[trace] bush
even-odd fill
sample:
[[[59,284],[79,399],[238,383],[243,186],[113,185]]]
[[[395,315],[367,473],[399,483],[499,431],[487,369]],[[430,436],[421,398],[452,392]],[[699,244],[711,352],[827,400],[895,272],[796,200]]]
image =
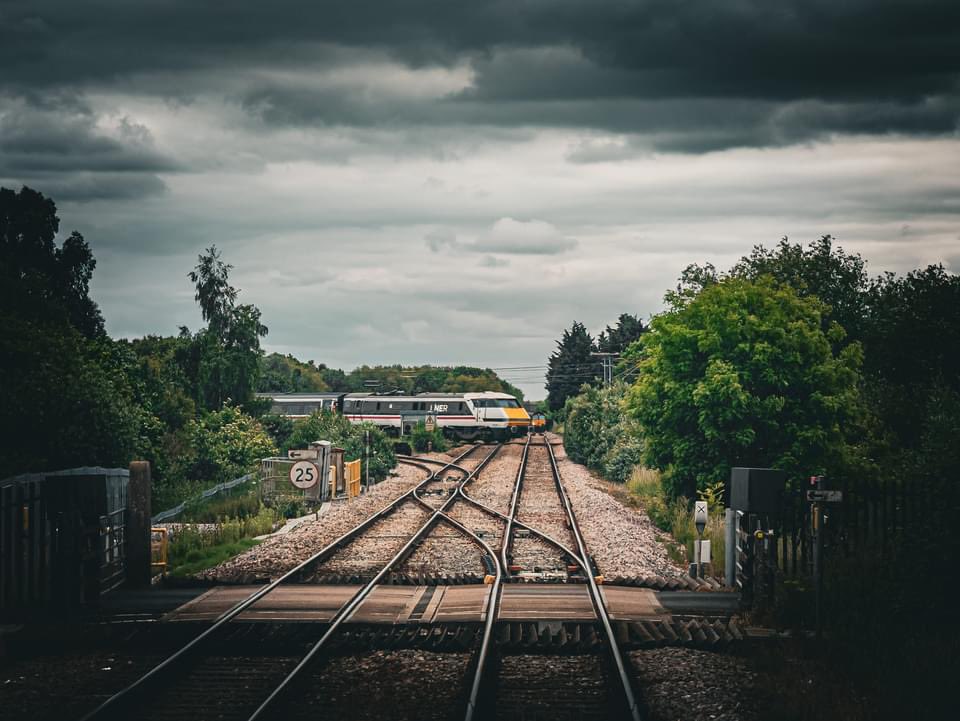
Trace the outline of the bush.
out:
[[[608,480],[620,483],[627,482],[636,467],[641,463],[644,448],[641,438],[624,434],[619,437],[604,456],[602,473]]]
[[[284,452],[291,448],[307,448],[309,443],[320,440],[330,441],[333,445],[344,449],[346,461],[361,459],[365,464],[365,433],[370,432],[370,477],[373,482],[378,482],[386,478],[390,471],[396,464],[396,460],[391,443],[383,431],[369,423],[355,425],[342,415],[325,411],[318,411],[309,417],[295,423],[293,432],[282,448]],[[361,476],[365,474],[366,469],[362,469]]]
[[[581,394],[568,400],[564,408],[566,419],[563,430],[564,447],[570,459],[584,464],[601,474],[609,480],[622,483],[628,479],[634,468],[641,460],[644,449],[639,426],[623,415],[622,404],[627,388],[622,384],[615,384],[601,389],[586,385],[582,390]]]
[[[409,435],[409,440],[416,452],[425,452],[429,450],[437,452],[442,452],[447,450],[450,445],[439,428],[436,428],[432,431],[427,431],[425,423],[419,422]]]

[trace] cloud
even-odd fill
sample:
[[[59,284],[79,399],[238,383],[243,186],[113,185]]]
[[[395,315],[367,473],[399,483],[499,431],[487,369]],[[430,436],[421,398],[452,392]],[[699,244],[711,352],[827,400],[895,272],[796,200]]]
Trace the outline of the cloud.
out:
[[[427,233],[424,237],[427,246],[431,251],[435,253],[439,252],[445,248],[458,248],[457,236],[449,230],[438,229]]]
[[[479,264],[481,267],[494,268],[506,267],[510,264],[508,259],[495,257],[497,256],[487,255],[482,258]]]
[[[0,96],[0,179],[12,179],[21,183],[40,186],[60,199],[139,198],[164,192],[166,187],[158,173],[182,171],[181,166],[155,149],[149,129],[127,116],[113,118],[97,115],[85,102],[72,97],[14,98]]]
[[[322,0],[305,7],[293,0],[236,0],[226,18],[218,7],[182,0],[148,4],[98,0],[80,4],[61,0],[8,1],[0,18],[0,86],[11,96],[60,92],[65,88],[154,96],[185,103],[218,94],[267,127],[434,128],[579,128],[641,136],[630,147],[693,153],[736,147],[771,147],[847,134],[953,135],[960,115],[960,7],[952,0],[855,0],[838,4],[810,0],[679,3],[667,0],[631,4],[608,0],[516,3],[479,0],[466,6],[435,0],[399,4],[380,0],[358,0],[348,5]]]
[[[520,221],[509,217],[503,217],[496,221],[489,230],[468,247],[470,251],[489,254],[493,253],[523,255],[556,255],[571,250],[577,246],[577,242],[574,238],[564,237],[552,224],[539,220]]]

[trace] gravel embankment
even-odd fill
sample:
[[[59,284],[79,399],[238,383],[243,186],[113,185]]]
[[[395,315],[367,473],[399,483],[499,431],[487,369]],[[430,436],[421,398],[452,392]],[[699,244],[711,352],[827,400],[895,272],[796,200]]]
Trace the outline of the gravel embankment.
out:
[[[201,579],[232,583],[250,583],[278,577],[312,555],[407,491],[425,478],[427,474],[421,469],[400,463],[394,471],[396,475],[374,486],[367,494],[355,499],[336,503],[316,521],[305,522],[289,533],[273,536],[246,552],[214,568],[198,574]]]
[[[453,506],[448,515],[462,524],[473,533],[482,534],[483,539],[495,552],[499,549],[504,527],[504,523],[498,519],[468,503],[458,500]]]
[[[522,453],[522,445],[514,443],[507,443],[484,469],[479,476],[474,479],[465,487],[465,491],[471,498],[488,507],[503,514],[509,513],[515,479]]]
[[[654,526],[644,511],[628,508],[602,490],[602,483],[587,468],[568,459],[562,446],[554,447],[562,479],[587,546],[602,574],[608,577],[657,575],[667,577],[685,576],[685,571],[676,567],[670,560],[665,548],[658,539],[660,533]]]
[[[414,575],[419,574],[444,575],[467,574],[482,575],[486,572],[482,559],[482,551],[477,545],[458,530],[446,523],[440,523],[435,526],[424,540],[401,567],[401,573]]]
[[[611,687],[606,683],[600,659],[593,655],[565,655],[528,654],[514,655],[507,654],[502,658],[496,684],[495,718],[499,721],[524,721],[528,719],[585,720],[603,721],[612,718],[612,700],[609,696]]]
[[[441,653],[407,649],[388,651],[377,650],[354,655],[333,657],[316,679],[304,690],[296,705],[291,708],[288,719],[314,719],[319,715],[326,719],[359,721],[389,719],[393,721],[437,721],[461,717],[470,655],[462,653]]]
[[[337,551],[327,560],[316,569],[315,575],[337,574],[352,575],[375,574],[392,559],[427,520],[429,513],[423,507],[411,500],[407,500],[391,513],[371,526],[365,532]]]
[[[653,721],[753,721],[757,719],[754,689],[756,676],[746,661],[738,657],[683,647],[666,647],[650,650],[633,651],[628,655],[638,679],[644,705],[648,708]]]

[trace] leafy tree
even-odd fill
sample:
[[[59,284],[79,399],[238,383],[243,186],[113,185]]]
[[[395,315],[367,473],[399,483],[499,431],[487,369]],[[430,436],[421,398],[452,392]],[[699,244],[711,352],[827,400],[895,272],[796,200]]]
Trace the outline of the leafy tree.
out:
[[[322,440],[330,441],[333,445],[344,449],[346,461],[361,459],[365,462],[365,453],[366,433],[370,432],[370,478],[372,482],[382,481],[396,464],[396,460],[391,443],[384,432],[371,424],[353,424],[342,415],[319,410],[309,417],[296,422],[292,433],[282,448],[283,453],[292,448],[307,448],[310,442]]]
[[[870,395],[895,448],[919,448],[930,418],[944,417],[934,408],[942,408],[943,399],[955,397],[960,389],[960,276],[947,273],[941,265],[932,265],[900,277],[890,274],[874,279],[866,294],[866,305],[869,310],[864,335],[865,357],[865,375],[870,388]]]
[[[0,478],[20,472],[51,470],[86,465],[125,466],[143,445],[142,430],[147,419],[141,408],[136,405],[131,387],[123,374],[114,372],[113,348],[109,340],[90,341],[64,320],[37,321],[0,309],[0,363],[6,379],[0,386],[0,433],[5,451],[0,455]]]
[[[195,298],[200,306],[202,315],[208,326],[193,337],[197,350],[197,400],[204,409],[217,410],[228,400],[243,404],[249,401],[258,382],[261,366],[260,338],[266,335],[269,329],[261,323],[261,313],[254,305],[237,304],[238,291],[229,284],[229,272],[233,267],[223,262],[215,245],[198,258],[198,266],[188,274],[196,289]],[[187,330],[182,328],[181,335]]]
[[[774,250],[769,250],[760,245],[754,247],[750,255],[742,258],[731,270],[730,275],[755,280],[767,275],[792,287],[800,297],[815,296],[826,305],[822,316],[825,331],[831,322],[837,322],[846,332],[843,342],[862,341],[866,309],[867,291],[869,284],[864,261],[858,254],[846,254],[840,246],[834,246],[832,235],[824,235],[804,249],[800,244],[792,244],[785,236]]]
[[[254,470],[259,459],[277,454],[277,449],[268,433],[259,422],[241,411],[238,407],[226,403],[221,410],[208,413],[198,419],[190,421],[186,429],[190,447],[187,457],[188,465],[183,474],[188,478],[216,482],[228,481]]]
[[[258,390],[262,392],[282,392],[286,393],[301,392],[320,392],[330,390],[324,378],[323,371],[327,369],[322,364],[318,367],[312,360],[305,362],[301,362],[291,355],[284,356],[276,353],[271,353],[262,359],[259,385]]]
[[[364,383],[369,380],[380,381],[380,390],[399,390],[405,393],[440,392],[451,393],[493,391],[508,393],[522,400],[523,395],[520,390],[498,377],[492,370],[463,366],[452,367],[420,366],[403,366],[399,365],[370,367],[365,365],[355,369],[346,376],[348,390],[354,392],[370,390]]]
[[[569,330],[564,330],[562,337],[557,343],[557,349],[549,358],[546,384],[548,405],[551,411],[557,411],[563,408],[568,398],[576,394],[582,385],[596,379],[599,374],[599,366],[596,358],[590,356],[596,349],[592,338],[582,323],[575,321]]]
[[[822,322],[825,305],[814,297],[800,298],[791,287],[777,285],[772,279],[724,278],[652,320],[651,331],[642,338],[641,375],[627,396],[628,411],[643,427],[647,444],[645,455],[649,464],[664,470],[667,487],[676,496],[694,497],[694,490],[727,478],[732,465],[781,467],[795,477],[822,471],[845,453],[844,425],[859,406],[857,385],[862,357],[861,345],[853,343],[837,353],[830,346],[844,334],[836,323],[825,333]]]
[[[613,329],[608,325],[605,330],[601,332],[597,339],[597,349],[602,352],[621,353],[631,344],[640,338],[647,329],[638,317],[624,313],[619,316],[617,324]]]
[[[75,230],[58,249],[55,242],[60,222],[54,202],[28,187],[23,187],[19,193],[0,187],[0,301],[4,307],[25,317],[46,321],[64,319],[86,338],[99,338],[105,335],[103,318],[96,304],[89,296],[89,284],[96,262],[83,236]]]

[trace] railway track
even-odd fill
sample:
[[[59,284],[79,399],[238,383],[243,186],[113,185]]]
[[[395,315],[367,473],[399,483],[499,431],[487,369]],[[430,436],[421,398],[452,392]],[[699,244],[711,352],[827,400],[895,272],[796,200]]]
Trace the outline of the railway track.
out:
[[[377,718],[379,709],[368,699],[355,708],[343,694],[362,693],[362,687],[344,686],[340,678],[398,678],[428,689],[431,709],[406,717],[483,719],[490,718],[640,718],[636,698],[605,605],[593,577],[594,569],[562,483],[551,446],[528,439],[524,445],[475,446],[448,463],[411,457],[402,460],[428,470],[427,478],[283,576],[228,609],[214,624],[153,670],[88,714],[83,720],[117,718],[165,719],[182,718],[251,721],[284,717],[307,718],[323,703],[330,718]],[[482,624],[466,624],[452,637],[441,627],[411,627],[412,636],[393,651],[355,653],[357,630],[342,626],[379,585],[400,577],[473,579],[475,592],[487,594]],[[499,622],[504,585],[533,580],[587,586],[597,621],[571,625],[550,643],[530,645],[528,632],[516,623]],[[238,615],[283,584],[328,582],[334,576],[360,585],[326,623],[271,625],[242,622]],[[496,483],[480,472],[496,461],[500,476],[507,464],[517,464],[513,484]],[[435,594],[425,592],[410,618],[425,611]],[[514,637],[520,629],[521,642],[497,638],[498,630]],[[507,447],[508,458],[497,457]]]
[[[442,517],[442,509],[452,504],[453,494],[436,509],[420,495],[453,477],[460,486],[475,474],[499,451],[499,445],[470,469],[460,465],[484,447],[476,445],[428,475],[426,479],[279,578],[256,591],[221,615],[216,622],[156,667],[85,716],[83,720],[128,718],[155,719],[189,718],[217,720],[271,718],[269,711],[336,633],[339,627],[370,593],[376,584],[393,568],[407,560],[419,542]],[[319,628],[302,629],[292,638],[286,636],[279,646],[260,639],[236,638],[244,625],[230,623],[248,608],[283,584],[310,582],[326,564],[341,562],[348,548],[358,549],[367,533],[381,541],[390,536],[389,552],[368,553],[362,572],[370,575],[372,567],[387,555],[391,555],[375,574],[342,606],[321,633]],[[261,628],[250,633],[264,633]]]
[[[536,541],[553,552],[563,548],[570,571],[580,570],[587,583],[599,626],[597,635],[601,643],[584,653],[559,656],[498,653],[492,641],[495,613],[489,613],[472,668],[473,677],[464,721],[489,718],[508,719],[541,718],[611,719],[622,718],[640,721],[641,715],[634,688],[604,602],[594,577],[592,563],[560,476],[553,450],[548,442],[535,443],[528,437],[517,474],[500,553],[500,568],[492,588],[489,608],[499,611],[502,600],[502,584],[515,570],[522,574],[523,568],[517,564],[515,532],[526,529],[537,531],[517,518],[523,508],[526,520],[543,522],[554,535],[538,534]],[[571,550],[555,535],[575,545]]]

